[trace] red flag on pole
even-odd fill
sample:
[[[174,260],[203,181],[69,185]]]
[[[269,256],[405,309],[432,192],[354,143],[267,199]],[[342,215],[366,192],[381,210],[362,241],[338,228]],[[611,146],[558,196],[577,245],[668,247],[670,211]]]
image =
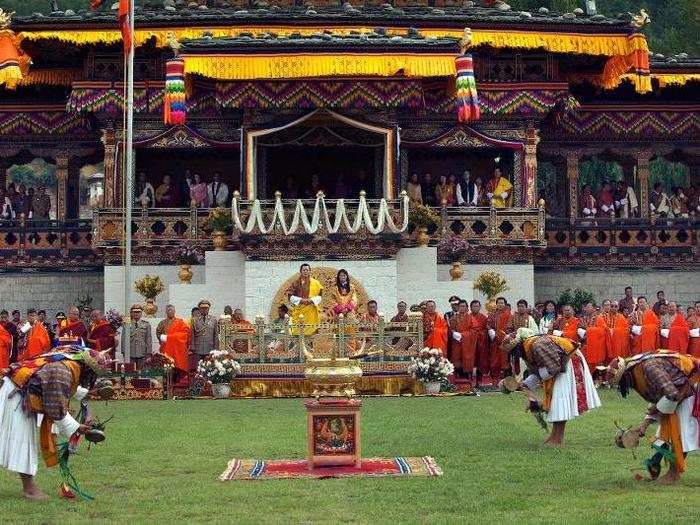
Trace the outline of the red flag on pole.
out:
[[[130,53],[132,42],[132,37],[129,18],[131,9],[131,0],[119,0],[118,20],[122,35],[125,55]]]

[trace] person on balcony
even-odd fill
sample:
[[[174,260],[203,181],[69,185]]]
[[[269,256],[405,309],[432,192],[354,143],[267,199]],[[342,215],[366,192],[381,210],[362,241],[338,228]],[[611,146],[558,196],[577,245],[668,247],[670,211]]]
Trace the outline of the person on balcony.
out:
[[[0,190],[0,220],[11,220],[15,219],[15,212],[13,207],[12,202],[7,192],[1,189]]]
[[[435,188],[435,198],[438,206],[453,206],[455,202],[455,193],[454,186],[448,182],[446,175],[441,175],[438,183]]]
[[[408,195],[411,203],[414,204],[423,204],[422,191],[422,187],[417,173],[414,173],[408,183],[407,188]]]
[[[465,170],[462,175],[462,177],[456,186],[456,201],[459,206],[477,206],[479,201],[479,192],[475,182],[471,180],[471,175],[469,171]]]
[[[187,182],[189,190],[191,205],[192,207],[201,208],[209,208],[209,200],[207,184],[203,182],[200,175],[196,173],[194,176],[194,180],[187,178]]]
[[[582,217],[587,218],[595,218],[597,214],[597,202],[595,198],[592,194],[591,189],[589,185],[584,185],[582,189],[582,195],[580,200],[580,204]]]
[[[289,300],[291,304],[292,330],[293,335],[298,335],[301,331],[305,335],[310,335],[317,332],[320,321],[320,305],[322,301],[323,286],[319,281],[311,276],[311,268],[309,264],[305,263],[300,266],[299,276],[292,285],[288,291]],[[300,330],[300,326],[304,327]]]
[[[344,269],[340,269],[336,275],[336,285],[332,295],[334,303],[332,309],[333,313],[336,318],[341,315],[352,318],[355,318],[355,311],[358,305],[358,300],[355,288],[351,281],[348,272]]]
[[[664,191],[661,183],[658,182],[654,184],[650,197],[650,208],[653,217],[662,217],[660,218],[674,217],[671,208],[671,203],[669,198]]]
[[[156,204],[155,191],[152,185],[147,180],[146,174],[143,172],[139,172],[137,182],[134,194],[134,203],[140,207],[151,208],[155,207]]]
[[[600,208],[601,212],[601,217],[608,217],[613,218],[615,215],[615,206],[614,191],[612,186],[609,182],[605,182],[600,192],[598,200],[598,204]]]
[[[689,215],[692,217],[700,216],[700,193],[695,185],[690,185],[687,190],[688,204]]]
[[[435,206],[437,205],[435,197],[435,183],[432,177],[432,174],[428,172],[429,173],[425,173],[422,185],[423,188],[424,202],[427,206]]]
[[[229,188],[227,184],[221,181],[221,174],[218,172],[214,172],[213,177],[213,181],[208,186],[208,201],[210,206],[224,208],[228,206],[229,202]]]
[[[178,189],[175,184],[174,185],[170,174],[164,174],[162,182],[155,191],[155,195],[157,206],[163,208],[173,208],[178,206],[180,201]]]
[[[624,179],[618,182],[615,198],[615,207],[619,218],[632,218],[638,216],[639,210],[639,206],[636,194],[633,187],[629,186]]]
[[[688,197],[684,194],[684,190],[681,186],[677,186],[674,190],[674,195],[669,199],[670,201],[671,210],[674,216],[678,218],[689,218]]]
[[[512,206],[513,202],[512,195],[513,186],[508,179],[502,176],[501,169],[496,165],[491,178],[486,185],[486,195],[491,206],[495,208],[503,208]]]
[[[50,197],[46,192],[46,187],[41,184],[33,197],[32,207],[33,213],[33,219],[36,221],[45,221],[49,219],[51,208],[51,201]]]

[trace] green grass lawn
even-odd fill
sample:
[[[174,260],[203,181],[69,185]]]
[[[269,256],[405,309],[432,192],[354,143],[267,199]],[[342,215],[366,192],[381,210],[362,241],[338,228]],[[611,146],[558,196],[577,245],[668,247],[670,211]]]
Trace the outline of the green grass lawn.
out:
[[[73,459],[74,470],[83,487],[97,496],[94,502],[68,502],[57,498],[58,471],[39,468],[39,483],[53,498],[46,504],[29,503],[20,498],[19,481],[4,470],[0,475],[0,523],[75,523],[86,522],[149,523],[182,522],[235,523],[396,522],[421,523],[469,522],[492,523],[652,522],[663,523],[696,522],[700,505],[700,455],[688,459],[688,470],[679,487],[670,488],[633,480],[630,469],[638,466],[649,450],[644,445],[639,460],[612,445],[615,419],[628,424],[637,423],[644,405],[637,397],[623,402],[612,392],[603,393],[604,407],[570,423],[564,448],[553,450],[540,447],[546,435],[524,411],[523,397],[489,394],[481,397],[423,398],[367,398],[363,409],[362,448],[365,457],[434,456],[445,473],[439,478],[355,478],[320,480],[280,480],[219,482],[217,478],[232,457],[268,459],[304,457],[306,418],[301,400],[215,400],[93,403],[93,411],[103,418],[113,414],[107,441]]]

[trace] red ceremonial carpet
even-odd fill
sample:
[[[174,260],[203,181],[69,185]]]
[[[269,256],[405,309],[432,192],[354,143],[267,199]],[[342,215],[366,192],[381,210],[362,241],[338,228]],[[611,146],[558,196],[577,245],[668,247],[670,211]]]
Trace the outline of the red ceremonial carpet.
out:
[[[273,461],[232,459],[229,463],[227,468],[220,476],[220,481],[239,480],[251,480],[297,478],[332,478],[358,476],[437,476],[442,475],[442,471],[432,457],[427,457],[398,458],[363,458],[361,468],[350,466],[317,468],[313,470],[307,469],[307,460],[279,460]]]

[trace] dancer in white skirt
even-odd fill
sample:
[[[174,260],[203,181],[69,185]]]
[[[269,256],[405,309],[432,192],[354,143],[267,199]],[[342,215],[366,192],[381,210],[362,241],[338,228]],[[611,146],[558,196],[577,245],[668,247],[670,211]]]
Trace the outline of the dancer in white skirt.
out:
[[[67,410],[71,396],[82,399],[94,384],[97,370],[105,370],[110,361],[106,353],[100,353],[90,349],[81,349],[77,351],[71,347],[59,347],[53,352],[11,366],[0,387],[0,466],[19,474],[22,482],[24,497],[34,500],[42,500],[47,498],[35,481],[38,464],[38,449],[36,435],[38,419],[41,415],[40,444],[43,459],[48,467],[58,464],[55,439],[51,429],[68,438],[75,433],[85,433],[90,427],[78,423]]]
[[[664,484],[676,483],[685,469],[685,455],[700,448],[700,400],[696,394],[700,381],[700,362],[692,356],[661,350],[662,351],[639,354],[627,359],[618,358],[609,365],[606,377],[611,384],[617,385],[622,396],[626,397],[630,390],[635,390],[644,399],[650,403],[642,423],[634,431],[643,437],[650,424],[658,422],[659,428],[656,435],[657,439],[653,446],[657,453],[645,464],[653,479],[660,474],[662,458],[669,458],[669,470],[658,482]]]
[[[506,337],[501,349],[510,352],[511,360],[520,358],[526,363],[529,374],[520,384],[532,402],[538,402],[533,393],[541,383],[544,388],[544,397],[541,404],[547,415],[547,421],[552,423],[552,432],[544,444],[554,446],[562,445],[566,423],[591,409],[599,407],[601,403],[594,385],[589,369],[583,356],[578,349],[578,344],[566,338],[549,335],[538,335],[536,331],[526,328],[521,328]]]

